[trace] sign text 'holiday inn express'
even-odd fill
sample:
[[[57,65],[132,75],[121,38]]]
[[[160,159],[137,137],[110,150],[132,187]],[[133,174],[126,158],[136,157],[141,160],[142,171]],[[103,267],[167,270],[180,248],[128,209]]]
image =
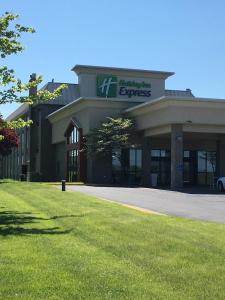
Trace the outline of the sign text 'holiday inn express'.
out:
[[[97,91],[97,95],[98,97],[113,98],[118,96],[116,95],[122,96],[126,96],[129,98],[134,97],[132,96],[139,97],[151,97],[151,84],[144,81],[127,80],[121,79],[120,80],[117,76],[109,75],[97,75],[96,85]]]

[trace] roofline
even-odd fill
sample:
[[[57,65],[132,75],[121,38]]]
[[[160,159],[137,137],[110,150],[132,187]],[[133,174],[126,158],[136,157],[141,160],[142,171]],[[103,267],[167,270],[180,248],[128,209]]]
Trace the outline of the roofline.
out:
[[[6,120],[9,121],[20,117],[27,112],[28,112],[29,105],[25,103],[21,105],[15,110],[6,117]],[[46,82],[39,90],[39,91],[44,90],[48,85],[49,84],[62,84],[73,85],[78,86],[78,83],[70,83],[54,82]],[[39,103],[35,103],[34,105],[41,104]],[[58,105],[60,104],[55,104]]]
[[[12,121],[22,116],[29,111],[29,104],[24,103],[24,104],[21,105],[14,111],[8,116],[6,117],[6,121]]]
[[[80,97],[71,102],[59,109],[48,115],[46,118],[50,118],[55,115],[62,111],[66,110],[72,106],[79,103],[83,101],[92,101],[111,102],[131,102],[130,99],[112,98],[108,98],[90,97]],[[143,100],[134,100],[136,101],[132,101],[132,103],[143,103]]]
[[[71,124],[76,127],[78,128],[76,129],[82,129],[82,128],[79,122],[76,121],[78,120],[74,120],[76,119],[72,117],[68,123],[66,129],[64,133],[64,137],[68,136],[67,135],[67,131],[68,132],[71,126]]]
[[[123,68],[113,67],[96,66],[86,65],[82,65],[76,64],[71,70],[75,72],[78,75],[84,72],[89,73],[113,73],[111,74],[120,73],[130,73],[134,75],[141,75],[146,77],[150,77],[150,76],[167,78],[175,74],[174,72],[162,71],[158,71],[142,69]]]
[[[68,109],[68,107],[69,107],[75,103],[75,102],[78,103],[84,98],[80,97],[71,102],[59,109],[53,112],[46,117],[48,119],[62,111]]]
[[[44,85],[52,84],[50,83],[57,84],[61,84],[74,85],[78,85],[78,83],[72,83],[64,82],[52,81],[54,82],[50,81],[48,82]]]
[[[46,83],[38,90],[41,91],[39,90],[43,90],[50,84],[59,84],[64,85],[62,84],[71,85],[78,85],[78,83],[71,83],[61,82],[57,82],[53,81],[55,82],[50,81]]]
[[[191,97],[173,96],[164,96],[157,98],[152,100],[152,101],[145,102],[139,105],[129,108],[125,110],[126,113],[133,112],[133,111],[141,109],[141,108],[150,106],[156,103],[165,101],[170,100],[186,101],[191,102],[210,102],[225,103],[225,99],[208,98],[196,97]]]

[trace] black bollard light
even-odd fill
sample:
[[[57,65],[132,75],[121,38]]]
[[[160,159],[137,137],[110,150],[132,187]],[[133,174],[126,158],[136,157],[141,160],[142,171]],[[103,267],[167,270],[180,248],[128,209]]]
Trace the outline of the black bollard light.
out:
[[[61,180],[62,186],[62,191],[66,191],[66,180]]]

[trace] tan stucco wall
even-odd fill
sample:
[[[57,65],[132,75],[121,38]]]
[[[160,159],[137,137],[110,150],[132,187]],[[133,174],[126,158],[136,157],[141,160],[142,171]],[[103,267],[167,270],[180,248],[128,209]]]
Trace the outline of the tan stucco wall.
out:
[[[160,101],[156,102],[152,105],[141,107],[140,110],[128,112],[128,115],[135,117],[137,124],[138,130],[145,130],[145,136],[165,133],[171,131],[170,124],[184,124],[183,129],[186,132],[200,132],[225,133],[225,101],[223,102],[188,100],[185,101],[181,100],[168,100],[164,101]]]
[[[71,113],[71,114],[57,121],[52,124],[52,143],[54,144],[59,143],[65,141],[65,139],[64,135],[67,128],[68,127],[72,117],[73,118],[83,127],[84,133],[88,132],[89,126],[89,111],[80,111],[82,112],[78,112],[75,114]]]
[[[52,142],[53,144],[61,142],[65,140],[64,134],[70,122],[71,118],[75,119],[82,128],[83,130],[83,134],[87,134],[91,128],[98,127],[101,121],[103,121],[108,117],[112,117],[119,116],[126,108],[130,107],[136,103],[132,103],[125,101],[119,101],[85,100],[84,101],[78,102],[77,105],[75,103],[70,109],[64,110],[56,114],[49,118],[52,125]]]

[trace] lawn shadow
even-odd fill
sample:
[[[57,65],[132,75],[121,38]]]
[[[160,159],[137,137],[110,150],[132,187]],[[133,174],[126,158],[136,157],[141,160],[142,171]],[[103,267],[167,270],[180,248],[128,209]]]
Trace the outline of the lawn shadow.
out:
[[[34,224],[39,224],[44,221],[60,219],[61,218],[81,217],[85,216],[81,214],[79,215],[70,215],[54,216],[49,218],[37,217],[37,213],[29,212],[23,212],[7,210],[0,212],[0,236],[19,235],[19,236],[24,235],[33,235],[42,234],[59,235],[71,233],[72,229],[66,230],[61,230],[60,227],[40,228],[26,228],[25,225]]]
[[[51,220],[65,218],[78,218],[83,217],[87,215],[87,213],[83,214],[85,213],[81,214],[73,215],[66,215],[58,216],[54,216],[48,219]]]
[[[12,180],[1,180],[0,178],[0,184],[3,184],[12,183]]]
[[[49,235],[58,235],[67,234],[71,232],[72,230],[73,229],[61,231],[59,227],[44,228],[40,229],[36,228],[27,228],[21,227],[5,226],[7,227],[0,228],[0,236],[5,236],[14,235],[18,236],[29,235],[44,235],[42,234]]]

